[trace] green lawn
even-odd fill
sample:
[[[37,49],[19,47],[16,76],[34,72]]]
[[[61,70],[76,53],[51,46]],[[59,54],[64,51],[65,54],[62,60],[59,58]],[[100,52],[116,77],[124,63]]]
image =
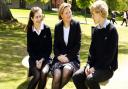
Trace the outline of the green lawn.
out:
[[[24,29],[25,25],[22,25],[27,23],[29,10],[25,10],[11,9],[12,12],[14,17],[21,23],[16,23],[4,22],[0,21],[0,89],[26,89],[27,83],[26,81],[27,77],[27,69],[22,66],[21,63],[22,59],[26,54],[27,56],[26,47],[26,32],[24,32]],[[90,29],[93,24],[92,19],[88,18],[87,17],[88,23],[89,24],[81,24],[82,32],[82,40],[80,53],[81,57],[81,67],[85,65],[85,62],[87,58],[90,41],[91,30]],[[128,54],[128,32],[128,27],[122,26],[120,26],[120,21],[117,22],[119,23],[115,26],[118,28],[119,38],[119,55],[120,63]],[[54,35],[53,31],[55,23],[59,22],[58,21],[57,13],[55,12],[45,12],[45,19],[46,24],[50,26],[52,32],[52,36]],[[81,15],[76,15],[72,17],[80,22],[84,22],[84,17]],[[75,89],[74,85],[73,84],[71,80],[65,87],[64,89]],[[48,80],[47,88],[50,89],[50,87],[52,79],[50,77]],[[21,24],[22,23],[24,24]]]

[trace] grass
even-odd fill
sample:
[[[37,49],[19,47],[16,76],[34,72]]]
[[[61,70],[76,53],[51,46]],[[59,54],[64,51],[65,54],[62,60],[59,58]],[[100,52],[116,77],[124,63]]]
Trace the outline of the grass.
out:
[[[21,65],[22,58],[26,55],[27,55],[26,48],[26,34],[23,30],[25,26],[26,25],[22,25],[27,23],[29,10],[23,10],[15,9],[11,9],[12,12],[14,17],[17,18],[20,23],[18,23],[12,22],[14,23],[0,21],[0,89],[26,89],[26,87],[28,83],[26,80],[27,78],[27,69],[25,68]],[[81,57],[81,67],[83,67],[87,58],[90,41],[91,30],[90,29],[93,24],[92,19],[88,18],[87,17],[88,23],[89,24],[81,24],[82,32],[82,40],[80,53]],[[128,27],[122,26],[120,26],[120,21],[117,22],[119,23],[115,26],[118,28],[119,38],[119,60],[120,62],[127,57],[128,53],[128,36]],[[50,26],[52,32],[52,36],[54,35],[53,30],[55,25],[58,21],[57,13],[55,12],[45,12],[45,23]],[[75,19],[81,22],[84,22],[84,18],[82,15],[78,15],[77,17],[76,13],[73,17]],[[64,88],[65,89],[75,89],[74,85],[73,84],[71,80]],[[50,77],[48,80],[47,88],[50,89],[52,80]],[[24,24],[21,24],[22,23]]]

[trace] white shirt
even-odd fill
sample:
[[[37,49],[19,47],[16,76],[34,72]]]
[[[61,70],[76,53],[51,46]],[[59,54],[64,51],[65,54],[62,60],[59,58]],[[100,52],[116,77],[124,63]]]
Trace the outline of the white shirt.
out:
[[[44,28],[44,22],[41,22],[41,25],[39,30],[38,32],[34,26],[32,26],[33,33],[34,32],[36,32],[38,36],[42,33],[41,32]]]
[[[125,11],[123,17],[124,18],[126,19],[127,17],[127,15]]]
[[[97,27],[98,29],[107,28],[105,27],[111,22],[106,19],[104,22],[103,27],[101,28],[101,26],[99,24]]]
[[[66,45],[68,44],[68,40],[70,27],[64,28],[66,27],[63,27],[64,37],[64,41]]]

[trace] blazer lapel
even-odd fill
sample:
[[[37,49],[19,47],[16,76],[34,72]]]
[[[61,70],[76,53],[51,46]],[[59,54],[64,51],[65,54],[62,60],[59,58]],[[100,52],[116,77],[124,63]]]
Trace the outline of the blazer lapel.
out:
[[[71,41],[73,37],[73,29],[74,29],[72,24],[73,24],[71,20],[70,27],[69,34],[67,48],[69,46]]]
[[[60,32],[62,34],[60,34],[62,46],[63,44],[66,48],[66,45],[64,41],[64,37],[63,26],[63,22],[62,22],[60,28]]]

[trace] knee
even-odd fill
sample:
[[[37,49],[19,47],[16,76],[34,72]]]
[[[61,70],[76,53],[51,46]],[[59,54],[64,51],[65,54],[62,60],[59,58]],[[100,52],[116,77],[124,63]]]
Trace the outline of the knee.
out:
[[[61,69],[55,69],[53,72],[53,76],[58,77],[56,76],[61,76]]]
[[[72,75],[73,71],[73,68],[70,66],[66,65],[63,69],[63,72],[65,76],[68,75]]]
[[[42,69],[42,72],[45,76],[49,71],[49,65],[47,65]]]
[[[66,79],[71,78],[73,74],[73,70],[70,66],[66,66],[65,68],[64,66],[63,73],[63,78]]]
[[[65,68],[64,69],[68,70],[72,70],[72,67],[68,65],[67,65],[63,67]]]
[[[55,76],[54,74],[53,81],[55,84],[59,84],[61,81],[61,76],[59,75],[58,77],[57,73]]]
[[[55,71],[54,69],[53,77],[53,81],[57,81],[61,80],[62,75],[61,74],[61,70],[57,69]]]

